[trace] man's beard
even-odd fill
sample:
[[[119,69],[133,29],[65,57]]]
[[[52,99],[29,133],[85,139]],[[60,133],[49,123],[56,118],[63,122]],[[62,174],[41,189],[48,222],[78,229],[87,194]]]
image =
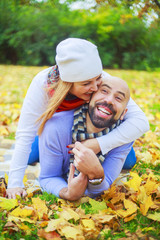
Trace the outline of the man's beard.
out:
[[[89,111],[88,109],[89,116],[93,125],[97,128],[103,128],[110,127],[115,123],[118,121],[115,119],[114,118],[116,114],[116,112],[111,104],[103,103],[96,103],[94,107],[90,106],[89,107]],[[96,115],[95,112],[95,108],[96,110],[97,106],[102,106],[106,107],[111,110],[112,114],[112,117],[110,119],[106,119]]]

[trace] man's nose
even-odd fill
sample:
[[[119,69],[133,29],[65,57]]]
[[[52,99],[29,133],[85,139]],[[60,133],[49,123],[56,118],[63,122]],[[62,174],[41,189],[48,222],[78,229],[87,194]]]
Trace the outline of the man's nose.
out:
[[[107,99],[106,100],[108,104],[112,104],[113,105],[114,104],[114,100],[112,95],[110,93],[108,96],[107,94]]]

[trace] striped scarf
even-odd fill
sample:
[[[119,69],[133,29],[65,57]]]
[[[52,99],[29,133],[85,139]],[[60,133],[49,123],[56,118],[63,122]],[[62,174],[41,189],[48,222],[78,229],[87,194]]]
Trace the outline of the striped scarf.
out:
[[[74,121],[72,129],[72,142],[74,143],[77,141],[83,141],[87,139],[90,139],[100,137],[104,135],[105,135],[111,131],[121,123],[121,121],[119,120],[114,124],[110,127],[106,128],[103,130],[97,133],[87,133],[86,120],[86,116],[88,109],[88,104],[84,104],[74,112]],[[105,159],[105,155],[102,155],[101,151],[97,156],[98,157],[101,164],[102,164]],[[75,155],[71,154],[70,159],[70,163],[73,163],[74,161],[74,156]],[[75,175],[76,177],[79,173],[77,169],[75,171]]]

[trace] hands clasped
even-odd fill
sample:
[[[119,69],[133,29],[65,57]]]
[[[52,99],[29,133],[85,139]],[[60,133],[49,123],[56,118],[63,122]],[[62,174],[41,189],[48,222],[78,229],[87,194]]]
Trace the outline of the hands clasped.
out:
[[[80,142],[76,142],[74,147],[72,150],[72,151],[74,155],[74,164],[77,169],[78,170],[82,173],[88,176],[89,179],[100,178],[103,176],[104,176],[104,171],[102,166],[98,158],[94,152],[90,149],[86,147],[82,144]]]

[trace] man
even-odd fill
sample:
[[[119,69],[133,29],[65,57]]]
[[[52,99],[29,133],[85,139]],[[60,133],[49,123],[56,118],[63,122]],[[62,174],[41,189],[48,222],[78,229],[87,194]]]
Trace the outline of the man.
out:
[[[106,191],[120,173],[127,155],[132,147],[132,143],[130,143],[114,149],[104,156],[101,153],[96,156],[94,152],[75,140],[84,140],[89,137],[94,136],[97,134],[105,134],[121,122],[127,110],[127,106],[130,96],[128,85],[121,79],[109,76],[102,77],[102,82],[98,91],[94,93],[88,107],[83,106],[75,111],[74,110],[55,114],[46,124],[43,132],[39,139],[40,159],[41,171],[39,180],[42,187],[45,191],[50,192],[64,199],[73,200],[77,200],[85,194],[91,197],[95,197],[101,194],[105,189]],[[74,157],[74,165],[71,163],[69,154],[66,146],[72,142],[72,135],[75,142],[75,145],[73,149]],[[67,184],[66,177],[68,171],[70,165],[70,169]],[[80,172],[76,177],[74,175],[77,170]]]

